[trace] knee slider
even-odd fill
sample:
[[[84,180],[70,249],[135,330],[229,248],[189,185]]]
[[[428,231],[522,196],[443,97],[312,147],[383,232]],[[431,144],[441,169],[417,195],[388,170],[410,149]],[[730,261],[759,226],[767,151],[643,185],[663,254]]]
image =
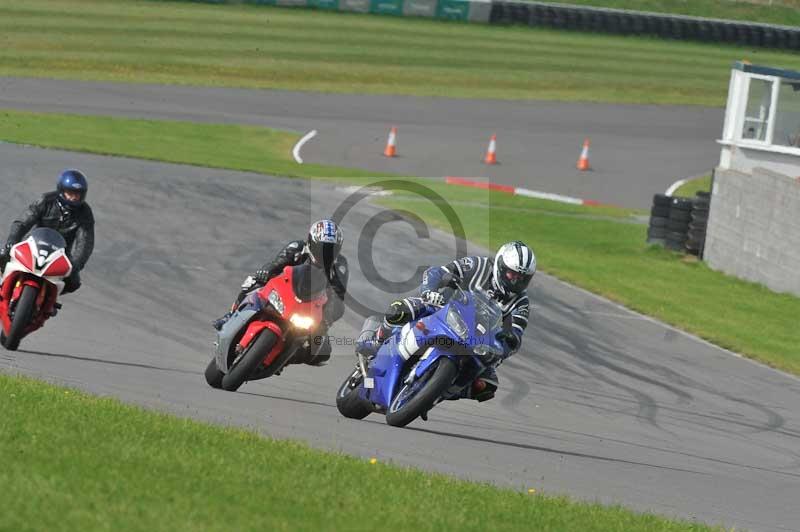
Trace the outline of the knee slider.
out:
[[[391,303],[385,317],[386,321],[389,325],[396,326],[402,325],[407,322],[409,317],[405,303],[403,300],[398,300]]]
[[[374,339],[382,324],[382,321],[379,316],[369,316],[365,321],[362,327],[357,340],[359,342],[370,341]]]

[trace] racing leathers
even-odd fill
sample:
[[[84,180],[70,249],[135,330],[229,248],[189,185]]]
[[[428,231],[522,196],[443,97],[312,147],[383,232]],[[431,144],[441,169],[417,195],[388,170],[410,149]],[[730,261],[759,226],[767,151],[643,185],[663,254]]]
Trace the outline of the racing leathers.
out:
[[[94,246],[94,219],[92,211],[88,204],[84,203],[78,208],[64,208],[59,201],[58,192],[54,191],[45,194],[37,201],[31,204],[23,216],[13,222],[6,244],[0,251],[0,268],[4,268],[9,256],[11,247],[21,241],[29,231],[35,228],[50,228],[59,232],[64,238],[67,244],[66,253],[73,267],[71,274],[64,281],[65,285],[62,293],[66,294],[75,291],[81,286],[80,271],[84,268],[92,253]]]
[[[503,313],[503,331],[499,338],[505,347],[505,351],[501,359],[509,357],[519,349],[523,335],[528,323],[530,308],[529,298],[526,290],[516,293],[509,293],[497,288],[493,280],[493,258],[489,257],[470,256],[454,261],[443,266],[430,268],[424,272],[419,296],[409,297],[392,302],[381,323],[372,320],[372,331],[367,323],[359,339],[359,352],[368,355],[374,355],[378,345],[387,339],[393,329],[435,312],[439,307],[430,303],[440,297],[437,291],[447,285],[450,279],[456,279],[459,285],[466,290],[482,288],[500,303]],[[492,398],[499,384],[494,366],[489,366],[479,377],[471,388],[466,388],[463,397],[483,401]]]
[[[347,261],[343,255],[339,254],[332,264],[324,264],[326,276],[328,280],[328,299],[323,308],[323,325],[309,347],[303,353],[299,353],[293,357],[290,363],[306,363],[312,365],[323,365],[329,360],[331,353],[331,347],[327,333],[328,327],[343,316],[344,310],[344,299],[349,276],[349,271]],[[237,298],[232,308],[236,308],[247,294],[266,285],[269,280],[282,273],[286,266],[294,266],[311,262],[311,257],[307,251],[305,242],[301,240],[295,240],[288,243],[276,256],[273,260],[265,264],[245,279]],[[214,323],[215,328],[219,329],[230,316],[230,313]]]

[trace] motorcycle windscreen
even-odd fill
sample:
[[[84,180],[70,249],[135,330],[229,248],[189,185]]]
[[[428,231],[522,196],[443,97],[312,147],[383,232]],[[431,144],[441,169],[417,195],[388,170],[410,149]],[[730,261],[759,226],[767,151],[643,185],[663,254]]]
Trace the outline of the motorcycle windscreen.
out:
[[[54,230],[49,228],[37,228],[31,231],[30,236],[35,240],[37,248],[40,254],[48,256],[60,249],[66,249],[66,243],[61,234]]]
[[[303,302],[311,301],[318,298],[325,292],[328,284],[324,269],[308,264],[293,267],[292,278],[293,290],[297,298]]]

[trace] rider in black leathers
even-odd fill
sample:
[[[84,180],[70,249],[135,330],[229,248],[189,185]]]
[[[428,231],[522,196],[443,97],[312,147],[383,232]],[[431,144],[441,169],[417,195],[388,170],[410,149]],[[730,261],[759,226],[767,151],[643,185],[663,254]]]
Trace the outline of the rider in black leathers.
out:
[[[59,177],[56,191],[46,193],[37,201],[29,206],[24,215],[13,222],[6,244],[0,250],[0,271],[8,263],[11,247],[23,240],[30,230],[42,227],[54,229],[63,236],[67,244],[66,253],[73,266],[72,273],[64,280],[65,284],[62,294],[74,292],[81,286],[80,273],[90,258],[94,247],[94,217],[91,209],[85,200],[88,190],[88,185],[85,175],[77,170],[65,170]]]
[[[324,268],[328,283],[328,301],[323,308],[324,324],[311,346],[306,351],[293,357],[290,363],[304,363],[316,366],[324,365],[330,359],[331,349],[327,329],[344,314],[344,302],[349,274],[347,260],[339,253],[343,240],[343,233],[336,223],[331,220],[321,220],[311,225],[306,241],[296,240],[289,242],[277,255],[274,259],[246,278],[231,309],[236,308],[248,293],[264,286],[272,278],[281,273],[285,267],[308,263]],[[231,312],[213,322],[214,327],[219,330],[231,316]]]

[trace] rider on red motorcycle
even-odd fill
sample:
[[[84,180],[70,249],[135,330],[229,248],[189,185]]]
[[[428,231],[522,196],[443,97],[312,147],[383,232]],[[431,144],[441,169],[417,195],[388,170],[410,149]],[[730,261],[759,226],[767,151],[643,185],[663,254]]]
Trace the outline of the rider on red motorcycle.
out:
[[[301,240],[290,241],[272,261],[265,264],[258,270],[246,278],[232,308],[236,308],[248,293],[264,286],[270,279],[283,272],[284,267],[307,263],[324,269],[329,285],[329,296],[324,308],[324,328],[318,333],[321,338],[318,346],[313,344],[303,356],[295,356],[290,363],[304,363],[316,366],[324,365],[330,359],[331,347],[326,333],[329,326],[339,319],[344,313],[344,301],[349,274],[347,260],[340,253],[343,240],[343,232],[334,221],[325,219],[318,221],[311,225],[305,242]],[[232,312],[229,312],[212,323],[215,328],[219,331],[230,317]]]
[[[94,220],[91,208],[86,202],[88,187],[86,176],[78,170],[65,170],[60,174],[57,184],[57,190],[43,195],[40,200],[30,205],[26,213],[20,218],[13,222],[6,245],[0,248],[0,272],[4,269],[8,261],[11,247],[23,240],[27,233],[37,227],[50,228],[59,232],[67,243],[67,255],[73,266],[72,274],[65,279],[64,294],[76,291],[81,285],[79,272],[84,268],[93,250],[94,244]]]

